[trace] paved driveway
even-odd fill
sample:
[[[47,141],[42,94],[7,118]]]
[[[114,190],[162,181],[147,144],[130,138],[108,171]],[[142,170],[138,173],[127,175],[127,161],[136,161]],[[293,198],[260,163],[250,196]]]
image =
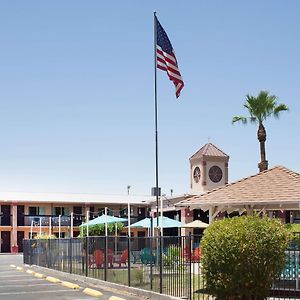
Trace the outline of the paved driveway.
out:
[[[80,290],[76,290],[65,287],[58,283],[52,283],[44,279],[39,279],[34,276],[23,271],[18,270],[9,265],[13,264],[20,267],[23,264],[21,255],[0,255],[0,300],[35,300],[39,299],[48,300],[65,300],[69,299],[76,300],[93,300],[97,298],[85,294],[81,291],[87,286],[82,287]],[[101,291],[103,295],[100,300],[107,300],[115,294],[105,291]],[[114,295],[117,296],[124,298],[119,295]],[[126,296],[124,299],[128,299]]]

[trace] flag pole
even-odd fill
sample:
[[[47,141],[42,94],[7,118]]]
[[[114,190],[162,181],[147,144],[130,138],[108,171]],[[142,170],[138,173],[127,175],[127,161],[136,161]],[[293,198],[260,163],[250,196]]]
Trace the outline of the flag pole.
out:
[[[154,10],[154,85],[155,115],[155,162],[156,166],[155,170],[156,178],[156,210],[157,226],[158,229],[159,225],[159,217],[158,219],[159,213],[159,206],[158,185],[158,127],[157,98],[157,52],[156,48],[157,42],[157,28],[156,17],[156,13]]]

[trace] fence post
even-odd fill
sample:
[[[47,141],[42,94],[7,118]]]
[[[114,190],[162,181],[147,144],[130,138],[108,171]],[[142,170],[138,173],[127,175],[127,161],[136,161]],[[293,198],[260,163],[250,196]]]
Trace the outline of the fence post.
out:
[[[153,268],[152,264],[153,258],[153,254],[152,252],[153,246],[152,242],[153,244],[153,237],[151,234],[150,241],[150,290],[154,289],[153,288],[153,284],[152,280],[153,274]],[[151,222],[152,224],[153,220],[151,217]],[[152,225],[151,226],[152,228]]]
[[[189,299],[192,299],[192,260],[193,250],[192,237],[190,232],[189,236],[189,240],[190,256],[189,254],[190,260],[190,265],[189,282],[189,295],[190,295]]]
[[[104,251],[105,249],[104,258],[104,280],[107,281],[107,266],[108,258],[107,260],[108,244],[108,238],[106,234],[105,238],[105,242],[104,244],[105,246]]]
[[[129,234],[127,239],[128,255],[128,285],[130,288],[131,284],[131,265],[130,260],[131,244],[130,238]]]
[[[89,258],[88,260],[89,254],[89,240],[87,239],[89,239],[86,235],[85,240],[85,245],[86,247],[85,256],[86,254],[85,259],[85,276],[88,277],[88,262]]]
[[[71,237],[69,240],[69,252],[68,250],[69,254],[69,273],[72,274],[72,265],[73,257],[72,252],[73,244],[73,240]]]
[[[40,241],[38,238],[36,242],[37,244],[37,249],[36,247],[37,251],[37,265],[40,266],[40,253],[41,249],[40,245]]]
[[[163,291],[163,269],[162,254],[163,250],[162,252],[163,245],[162,242],[162,233],[160,230],[159,235],[159,265],[160,281],[160,286],[159,291],[161,295]]]

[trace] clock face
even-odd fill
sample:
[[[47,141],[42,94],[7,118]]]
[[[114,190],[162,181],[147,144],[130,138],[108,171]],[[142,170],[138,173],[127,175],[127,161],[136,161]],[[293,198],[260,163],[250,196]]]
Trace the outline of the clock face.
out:
[[[201,175],[200,168],[198,167],[197,166],[194,170],[193,175],[194,180],[197,184],[199,182]]]
[[[223,173],[220,167],[216,166],[212,166],[209,170],[209,177],[212,182],[217,183],[222,179]]]

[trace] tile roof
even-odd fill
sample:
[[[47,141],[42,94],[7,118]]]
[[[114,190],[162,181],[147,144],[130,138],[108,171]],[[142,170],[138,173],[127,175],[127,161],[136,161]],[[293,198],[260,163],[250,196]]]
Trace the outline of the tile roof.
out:
[[[190,158],[190,159],[197,158],[212,156],[213,157],[224,157],[228,158],[229,156],[217,147],[211,143],[207,143],[199,150],[193,155]]]
[[[181,206],[214,205],[264,203],[287,203],[300,202],[300,174],[293,171],[282,166],[277,166],[265,171],[257,174],[237,181],[215,189],[201,195],[191,197],[190,199],[184,200],[176,205]]]

